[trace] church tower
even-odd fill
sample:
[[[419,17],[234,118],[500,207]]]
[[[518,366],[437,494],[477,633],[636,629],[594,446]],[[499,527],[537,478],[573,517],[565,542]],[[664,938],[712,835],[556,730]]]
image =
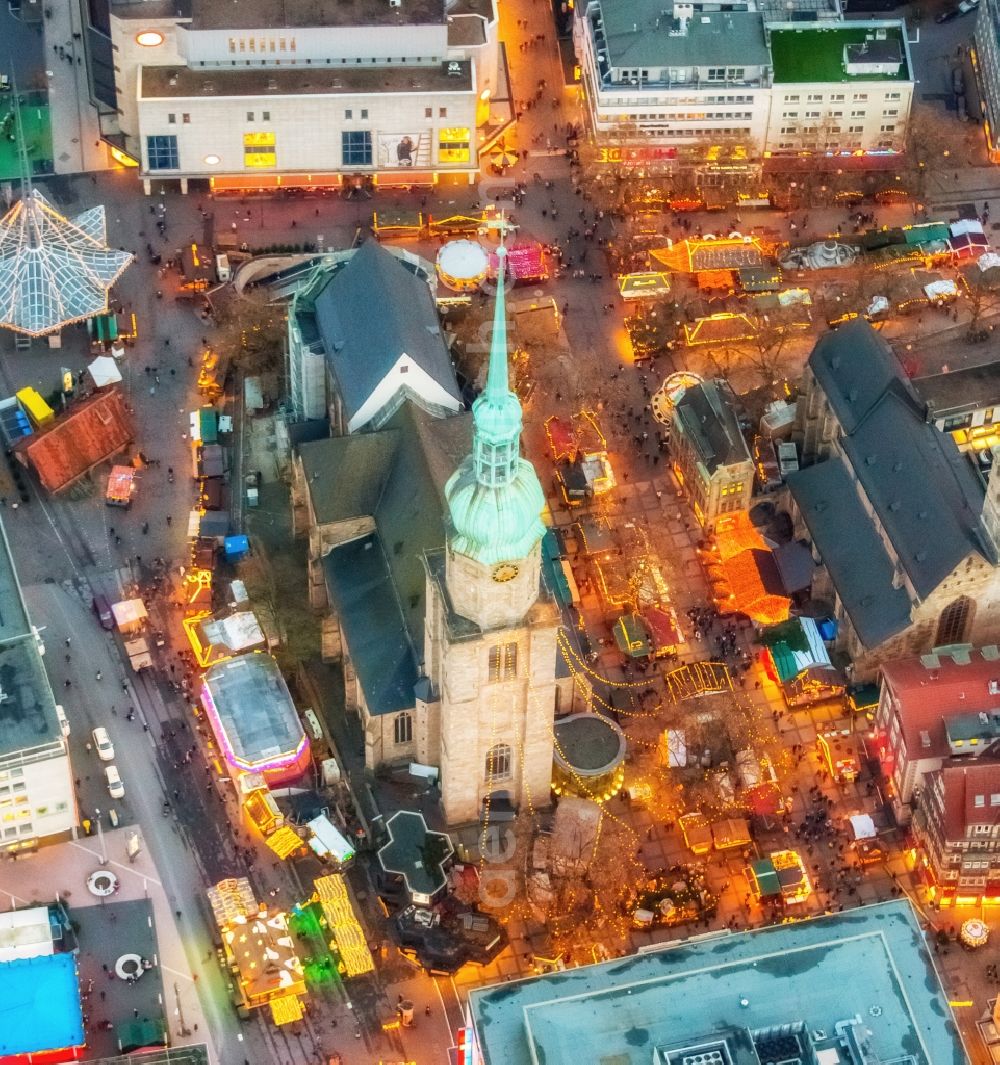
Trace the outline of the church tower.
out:
[[[473,450],[452,476],[445,488],[449,521],[443,587],[429,595],[428,661],[440,696],[440,765],[443,808],[449,825],[479,819],[492,802],[502,799],[515,806],[548,806],[552,764],[558,612],[552,602],[540,598],[543,493],[532,464],[520,455],[522,410],[509,385],[504,281],[506,248],[498,248],[498,282],[486,389],[473,405]]]

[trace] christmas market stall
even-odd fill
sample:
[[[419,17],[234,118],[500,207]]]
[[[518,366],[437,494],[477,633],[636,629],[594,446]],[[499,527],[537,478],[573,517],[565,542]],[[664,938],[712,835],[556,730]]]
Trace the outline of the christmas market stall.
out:
[[[810,896],[812,889],[810,880],[803,859],[796,851],[790,850],[772,852],[767,858],[753,862],[748,868],[748,877],[752,894],[759,900],[780,899],[789,904],[803,903]]]
[[[552,273],[550,259],[545,245],[535,241],[518,241],[507,248],[506,268],[515,284],[537,284],[549,279]],[[490,256],[490,275],[496,277],[498,266],[498,260],[495,253]]]
[[[714,536],[708,547],[699,549],[699,554],[712,589],[712,599],[722,615],[742,614],[762,624],[772,624],[788,619],[790,604],[773,553],[744,510],[720,517],[717,521]]]
[[[842,675],[833,666],[815,620],[809,617],[797,617],[765,629],[761,632],[761,660],[767,676],[781,687],[787,704],[791,707],[808,706],[820,701],[841,696],[845,689]]]
[[[606,440],[593,411],[582,411],[568,419],[552,416],[545,423],[550,452],[556,464],[556,478],[566,503],[575,507],[588,499],[605,494],[615,486],[615,477],[607,451]]]
[[[651,875],[634,890],[626,904],[635,926],[641,928],[676,925],[711,918],[716,912],[718,900],[709,890],[703,867],[695,864],[673,865]]]
[[[757,325],[744,313],[722,312],[697,318],[693,323],[684,323],[683,332],[686,345],[690,347],[706,345],[729,344],[752,341],[758,333]]]

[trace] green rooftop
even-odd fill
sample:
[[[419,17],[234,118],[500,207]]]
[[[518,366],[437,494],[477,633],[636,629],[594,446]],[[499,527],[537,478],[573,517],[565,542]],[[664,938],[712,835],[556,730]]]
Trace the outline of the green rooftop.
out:
[[[31,163],[33,175],[51,174],[53,170],[52,132],[49,109],[44,93],[21,93],[21,120],[29,162]],[[13,135],[15,122],[14,109],[15,97],[12,92],[0,94],[0,180],[16,179],[21,175],[16,139]]]
[[[801,29],[771,29],[770,42],[775,84],[790,83],[845,83],[869,81],[907,81],[911,78],[906,44],[901,23],[884,24],[858,23],[833,25],[829,28],[814,26]],[[901,61],[897,73],[866,73],[848,74],[845,68],[845,47],[864,45],[867,41],[870,51],[869,61],[874,60],[879,52],[897,46]]]

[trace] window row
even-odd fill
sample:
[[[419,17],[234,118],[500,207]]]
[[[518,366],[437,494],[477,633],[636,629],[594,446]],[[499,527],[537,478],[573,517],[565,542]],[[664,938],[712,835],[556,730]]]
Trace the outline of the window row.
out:
[[[431,132],[374,135],[368,129],[341,132],[341,160],[344,167],[377,167],[387,169],[431,165]],[[248,132],[243,135],[244,167],[256,169],[276,168],[276,134],[272,132]],[[438,163],[458,164],[470,162],[472,156],[470,128],[452,127],[438,130]],[[180,170],[178,142],[176,134],[146,136],[148,167],[150,171]]]

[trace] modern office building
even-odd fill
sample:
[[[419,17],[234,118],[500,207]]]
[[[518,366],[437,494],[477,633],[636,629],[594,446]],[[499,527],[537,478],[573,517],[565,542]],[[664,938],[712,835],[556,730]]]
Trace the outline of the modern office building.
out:
[[[493,0],[345,0],[317,5],[305,0],[287,0],[278,6],[259,0],[175,0],[91,0],[86,41],[92,94],[101,114],[102,134],[122,159],[137,164],[148,192],[152,178],[176,180],[185,191],[190,179],[208,179],[217,191],[362,185],[367,181],[409,185],[430,184],[449,174],[471,178],[478,170],[479,133],[501,128],[510,111],[508,82]]]
[[[914,84],[904,24],[901,20],[841,21],[839,4],[775,5],[748,0],[724,7],[697,0],[664,6],[659,0],[588,0],[577,6],[574,40],[587,111],[605,163],[693,167],[702,176],[742,169],[751,174],[783,156],[815,159],[861,159],[901,152]]]
[[[812,1062],[821,1065],[873,1065],[876,1061],[927,1065],[968,1060],[923,931],[908,899],[862,907],[833,915],[737,933],[723,931],[606,962],[470,991],[468,1001],[469,1027],[459,1035],[476,1065],[568,1065],[582,1061],[668,1065],[785,1062]]]
[[[1000,3],[996,0],[981,0],[978,11],[972,56],[977,77],[979,92],[984,112],[983,118],[988,152],[991,163],[1000,162],[1000,145],[997,140],[1000,135]]]
[[[47,839],[68,838],[78,822],[73,776],[67,743],[68,725],[63,725],[42,660],[42,647],[27,612],[5,533],[0,526],[0,629],[0,852],[30,849]]]

